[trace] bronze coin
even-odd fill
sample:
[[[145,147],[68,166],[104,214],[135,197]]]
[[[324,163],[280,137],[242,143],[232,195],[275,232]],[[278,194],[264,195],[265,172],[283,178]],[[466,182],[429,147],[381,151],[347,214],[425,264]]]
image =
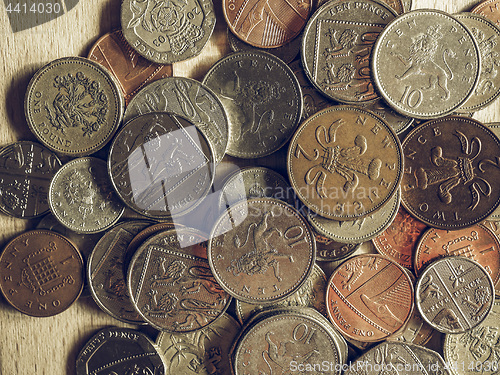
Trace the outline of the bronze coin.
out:
[[[83,261],[80,254],[74,245],[64,237],[54,232],[43,230],[32,230],[24,233],[11,240],[5,247],[0,257],[0,262],[2,269],[2,276],[0,280],[0,289],[8,303],[22,313],[37,317],[46,317],[56,315],[67,309],[79,296],[82,290],[84,281]]]
[[[375,342],[383,340],[391,336],[402,328],[410,318],[413,308],[413,283],[402,267],[381,255],[367,254],[353,257],[348,259],[337,268],[330,277],[326,298],[329,317],[336,328],[347,338],[367,342]]]
[[[479,14],[494,22],[496,25],[500,26],[500,0],[484,0],[479,3],[471,9],[471,12]]]
[[[359,247],[362,243],[353,244],[355,243],[345,243],[337,242],[327,237],[322,235],[317,232],[312,228],[315,238],[317,253],[317,261],[324,261],[329,262],[339,260],[347,257],[355,252]]]
[[[164,231],[173,229],[178,228],[185,227],[181,224],[170,222],[161,222],[149,226],[136,234],[130,242],[127,247],[126,253],[128,257],[126,264],[128,263],[137,250],[142,244],[145,240],[152,236]]]
[[[497,157],[500,153],[500,140],[487,128],[476,120],[458,116],[452,116],[429,121],[421,125],[408,134],[403,143],[403,150],[405,157],[405,168],[402,183],[402,203],[409,213],[426,224],[433,227],[452,230],[470,226],[487,218],[500,203],[500,165]]]

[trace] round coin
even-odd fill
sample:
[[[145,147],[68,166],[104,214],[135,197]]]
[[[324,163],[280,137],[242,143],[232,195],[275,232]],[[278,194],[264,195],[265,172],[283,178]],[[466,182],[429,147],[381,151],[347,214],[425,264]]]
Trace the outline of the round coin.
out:
[[[57,153],[74,157],[88,155],[101,149],[114,135],[122,119],[124,107],[124,99],[120,89],[114,77],[101,65],[91,60],[80,57],[67,57],[52,61],[37,71],[29,83],[25,98],[25,114],[30,129],[39,140],[46,146]]]
[[[471,13],[476,13],[490,20],[496,24],[500,26],[500,0],[483,0],[471,9]]]
[[[500,140],[500,123],[489,123],[485,125],[490,129]],[[500,220],[500,207],[499,205],[488,217],[488,219],[493,220]]]
[[[0,262],[3,266],[0,282],[0,290],[9,304],[24,314],[36,317],[47,317],[61,313],[76,301],[82,291],[84,280],[83,261],[80,254],[74,245],[64,237],[54,232],[43,230],[33,230],[21,234],[8,243],[0,256]]]
[[[402,331],[402,332],[396,334],[396,340],[407,343],[412,343],[418,345],[424,345],[430,340],[432,335],[435,331],[430,325],[425,322],[418,311],[418,309],[414,308],[412,315],[410,319]]]
[[[316,247],[317,251],[317,261],[330,262],[339,260],[347,257],[353,253],[359,248],[360,244],[347,243],[343,243],[337,242],[331,239],[316,232],[313,227],[313,232],[315,236]]]
[[[381,118],[387,122],[387,123],[395,133],[399,135],[405,132],[413,123],[414,119],[410,117],[404,116],[394,110],[385,104],[385,103],[382,99],[378,99],[378,100],[371,102],[362,106],[364,108],[373,112]]]

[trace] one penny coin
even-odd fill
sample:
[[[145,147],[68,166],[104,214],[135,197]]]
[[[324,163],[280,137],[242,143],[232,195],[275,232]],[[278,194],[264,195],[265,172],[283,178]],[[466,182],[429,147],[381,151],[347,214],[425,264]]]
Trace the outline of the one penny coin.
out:
[[[485,0],[480,2],[475,6],[471,10],[472,13],[476,13],[494,22],[495,24],[500,26],[500,0]]]

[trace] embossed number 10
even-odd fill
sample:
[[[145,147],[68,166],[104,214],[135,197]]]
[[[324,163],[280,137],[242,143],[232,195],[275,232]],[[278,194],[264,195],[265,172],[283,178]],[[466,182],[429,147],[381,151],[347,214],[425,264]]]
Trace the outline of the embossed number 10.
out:
[[[411,86],[406,86],[403,94],[399,102],[411,108],[416,108],[421,104],[423,97],[423,96],[422,92],[418,89],[411,89]]]

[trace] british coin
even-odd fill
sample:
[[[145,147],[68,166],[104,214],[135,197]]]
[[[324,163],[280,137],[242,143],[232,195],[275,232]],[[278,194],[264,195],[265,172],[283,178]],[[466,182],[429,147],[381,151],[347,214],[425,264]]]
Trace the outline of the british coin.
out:
[[[287,166],[289,179],[299,199],[312,211],[323,217],[340,221],[359,219],[377,211],[395,195],[402,177],[403,157],[399,140],[395,134],[383,120],[371,112],[355,106],[333,106],[320,111],[303,122],[291,140],[288,150]]]
[[[412,0],[402,0],[404,11],[404,12],[408,12],[412,10],[413,6],[413,4]]]
[[[414,308],[412,315],[410,319],[404,328],[400,333],[396,335],[395,340],[407,343],[412,343],[416,345],[423,345],[427,344],[435,331],[429,324],[425,322],[418,311],[418,309]]]
[[[0,210],[9,215],[14,217],[26,219],[35,218],[44,215],[49,211],[49,207],[47,194],[51,179],[61,166],[61,162],[58,157],[44,146],[36,142],[28,141],[18,141],[0,148]]]
[[[496,24],[500,26],[500,0],[485,0],[480,2],[475,6],[471,10],[472,13],[476,13],[487,18]]]
[[[399,135],[406,131],[414,123],[414,119],[410,117],[404,116],[394,110],[385,104],[385,102],[381,99],[376,100],[376,101],[363,105],[363,109],[364,108],[373,112],[381,118],[387,122],[387,123],[395,133]]]
[[[500,167],[497,163],[497,155],[500,155],[500,141],[493,133],[478,121],[468,118],[456,116],[451,116],[426,122],[409,133],[403,142],[403,150],[405,157],[405,170],[402,182],[402,204],[409,213],[426,224],[437,228],[455,230],[475,224],[487,218],[500,203],[500,186],[494,181],[500,181]]]
[[[500,139],[500,123],[489,123],[485,125]],[[488,218],[490,220],[500,220],[500,206],[496,209],[490,214]]]
[[[318,233],[312,227],[315,238],[317,253],[316,261],[329,262],[336,261],[347,257],[355,252],[359,248],[360,244],[346,243],[337,242],[329,238]]]
[[[154,0],[141,1],[135,0],[126,0],[121,3],[121,24],[124,37],[134,50],[150,61],[161,64],[172,63],[186,60],[199,55],[211,36],[215,26],[216,18],[212,0],[192,0],[169,2]]]
[[[46,317],[58,314],[70,307],[76,300],[82,291],[84,280],[83,260],[75,246],[66,238],[54,232],[43,230],[32,230],[17,236],[6,245],[0,256],[0,262],[2,266],[2,277],[0,281],[0,290],[9,304],[22,313],[36,317]]]
[[[229,358],[229,350],[234,339],[240,331],[241,327],[239,323],[228,314],[225,313],[211,325],[191,333],[172,333],[160,332],[156,340],[156,345],[161,355],[165,358],[166,368],[165,375],[178,375],[207,374],[232,375]]]
[[[117,194],[126,205],[141,215],[158,220],[163,220],[182,215],[196,207],[209,191],[213,181],[215,164],[214,155],[210,144],[196,126],[184,118],[160,112],[152,112],[137,117],[128,122],[115,137],[111,146],[108,161],[108,171]]]
[[[376,237],[372,239],[373,244],[378,252],[406,268],[412,270],[413,268],[413,255],[416,250],[418,240],[422,234],[427,229],[427,225],[414,218],[402,207],[400,207],[395,219],[386,230],[381,233]]]
[[[120,85],[126,103],[129,103],[131,98],[142,88],[149,83],[159,79],[171,76],[173,73],[171,64],[157,64],[147,60],[137,53],[128,43],[125,39],[121,30],[117,30],[106,34],[96,41],[90,50],[88,58],[99,63],[108,69],[115,77]]]
[[[234,204],[224,212],[214,226],[208,245],[208,257],[212,271],[219,284],[231,295],[241,301],[254,304],[271,303],[287,297],[298,289],[307,279],[313,268],[315,257],[315,245],[313,236],[305,220],[292,206],[272,198],[256,198]]]
[[[100,374],[104,372],[111,374],[165,374],[165,363],[154,344],[145,334],[138,331],[126,328],[110,327],[101,330],[90,339],[81,350],[76,359],[76,375],[89,375]]]
[[[227,24],[232,33],[245,42],[255,47],[262,48],[267,48],[280,47],[290,42],[300,34],[313,10],[313,0],[301,0],[294,2],[283,0],[252,0],[248,1],[240,0],[222,0],[222,7]]]
[[[305,72],[310,80],[317,89],[331,99],[348,104],[358,104],[377,99],[379,96],[375,90],[371,75],[370,60],[373,47],[378,36],[387,24],[397,16],[396,12],[389,6],[381,2],[369,0],[347,0],[328,2],[315,12],[306,25],[302,41],[301,57]]]
[[[49,192],[49,202],[52,213],[61,224],[73,231],[80,233],[95,233],[103,231],[109,228],[119,220],[123,213],[125,208],[114,192],[108,176],[105,161],[92,157],[76,158],[62,166],[51,181]]]
[[[396,263],[380,255],[372,254],[354,256],[345,261],[333,272],[328,283],[326,299],[328,313],[330,320],[343,336],[350,339],[366,342],[377,342],[388,338],[405,326],[411,315],[413,308],[413,283],[402,267]]]
[[[262,52],[239,52],[224,57],[212,66],[203,79],[203,84],[209,87],[220,99],[227,113],[230,127],[230,135],[226,154],[241,158],[256,158],[269,155],[283,146],[290,138],[301,120],[303,102],[301,89],[297,79],[289,67],[281,60],[270,54]]]
[[[175,332],[191,332],[207,326],[220,317],[226,310],[231,300],[230,296],[219,286],[210,269],[207,259],[206,237],[194,229],[188,228],[181,228],[162,232],[147,239],[139,248],[131,260],[127,274],[127,284],[134,306],[145,321],[160,331]]]
[[[31,79],[25,95],[25,114],[30,129],[40,142],[50,149],[60,154],[74,157],[88,155],[101,149],[114,135],[122,119],[124,107],[124,99],[120,89],[114,77],[101,65],[89,59],[78,57],[67,57],[52,61],[38,70]]]
[[[405,5],[403,0],[382,0],[380,1],[388,5],[399,15],[403,14],[403,13],[408,10],[405,10]]]
[[[149,84],[136,94],[127,107],[124,116],[125,123],[137,116],[152,112],[168,112],[185,118],[196,125],[212,145],[217,163],[221,161],[225,154],[228,142],[229,132],[228,117],[220,100],[208,87],[193,79],[181,77],[169,77]]]
[[[423,119],[435,118],[451,114],[464,104],[473,93],[478,83],[481,63],[481,58],[476,41],[473,36],[462,23],[447,13],[428,9],[409,12],[402,15],[388,25],[380,35],[375,44],[372,55],[372,71],[377,89],[388,104],[398,112],[408,116]]]

